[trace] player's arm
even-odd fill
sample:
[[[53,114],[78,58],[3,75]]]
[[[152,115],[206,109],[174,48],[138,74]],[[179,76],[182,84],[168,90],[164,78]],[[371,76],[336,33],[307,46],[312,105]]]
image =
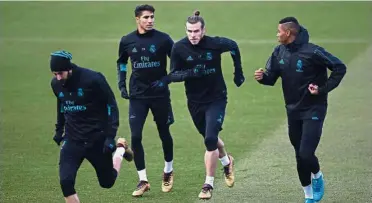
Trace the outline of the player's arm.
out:
[[[168,84],[172,82],[171,81],[169,75],[166,75],[161,78],[161,79],[154,82],[151,85],[152,88],[157,88],[162,89],[166,87],[167,87]],[[171,57],[171,53],[173,45],[174,45],[174,41],[172,40],[170,36],[167,36],[167,38],[165,42],[164,43],[164,48],[166,53],[169,58]]]
[[[126,80],[127,70],[128,58],[129,58],[128,54],[126,50],[127,49],[125,41],[125,37],[122,37],[120,43],[119,42],[119,47],[117,63],[118,84],[119,89],[123,98],[128,99],[129,97],[128,92],[127,94]]]
[[[60,99],[57,98],[57,121],[55,125],[56,129],[55,130],[56,134],[61,135],[61,137],[64,133],[65,122],[64,111],[63,105]]]
[[[96,80],[96,85],[97,97],[101,98],[101,100],[107,111],[107,124],[105,127],[104,131],[107,138],[109,138],[114,139],[116,135],[119,125],[119,112],[117,104],[114,93],[112,91],[106,79],[100,72]]]
[[[321,65],[328,68],[331,72],[330,76],[327,81],[325,85],[318,88],[319,95],[320,94],[325,94],[332,91],[334,89],[338,86],[346,73],[346,69],[347,69],[344,63],[336,57],[331,54],[321,47],[318,47],[314,52],[315,61],[318,63],[321,63]]]
[[[170,59],[171,56],[172,48],[173,48],[174,42],[170,36],[169,35],[165,43],[165,47],[167,55]]]
[[[173,46],[171,54],[170,67],[171,70],[169,75],[168,75],[171,82],[182,82],[188,79],[193,78],[201,77],[203,74],[205,68],[206,67],[202,65],[198,65],[191,69],[181,69],[184,67],[184,63],[181,57],[180,57],[178,48],[175,46]]]
[[[222,37],[218,37],[219,43],[221,50],[221,52],[230,52],[234,65],[234,74],[237,75],[243,75],[242,67],[241,62],[241,58],[240,51],[238,45],[235,41],[228,38]]]
[[[58,97],[57,91],[55,91],[54,87],[53,87],[55,83],[55,79],[54,81],[53,79],[51,84],[54,94],[57,98],[57,109],[56,113],[57,117],[55,127],[55,134],[53,138],[54,141],[59,145],[62,140],[63,140],[63,136],[65,128],[65,121],[63,104],[61,100]]]
[[[258,80],[258,82],[264,85],[274,86],[277,80],[280,75],[280,70],[278,66],[279,66],[277,60],[277,56],[279,49],[280,48],[276,47],[272,54],[267,61],[265,69],[267,69],[263,72],[262,79]]]

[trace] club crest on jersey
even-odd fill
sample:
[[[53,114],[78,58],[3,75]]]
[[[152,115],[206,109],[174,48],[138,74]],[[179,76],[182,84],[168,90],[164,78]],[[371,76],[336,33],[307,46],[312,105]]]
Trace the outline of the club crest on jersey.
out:
[[[78,88],[77,93],[78,96],[81,97],[84,95],[83,89],[82,88]]]
[[[156,52],[156,48],[155,45],[151,45],[149,49],[149,50],[151,53],[155,53]]]
[[[303,65],[301,60],[300,59],[297,61],[296,68],[296,72],[303,72]]]
[[[211,52],[207,52],[206,55],[206,59],[208,60],[212,60],[213,59],[212,54]]]

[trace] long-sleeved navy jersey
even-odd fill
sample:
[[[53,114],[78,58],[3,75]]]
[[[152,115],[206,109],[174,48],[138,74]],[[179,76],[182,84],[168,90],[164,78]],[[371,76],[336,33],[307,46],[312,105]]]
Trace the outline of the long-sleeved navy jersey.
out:
[[[91,142],[101,137],[115,138],[119,123],[118,116],[119,114],[117,104],[113,93],[105,78],[101,73],[88,69],[77,66],[73,64],[72,74],[63,85],[56,78],[52,78],[51,85],[54,93],[57,98],[57,116],[56,133],[62,134],[65,132],[64,136],[70,139],[78,141]]]
[[[323,119],[326,113],[327,101],[327,94],[337,87],[346,73],[346,66],[337,58],[328,52],[323,48],[315,44],[309,43],[309,36],[308,32],[305,28],[301,27],[300,32],[293,43],[286,45],[280,45],[275,48],[271,56],[268,60],[266,66],[266,70],[260,83],[273,86],[276,82],[279,76],[282,78],[282,87],[288,116],[295,118],[308,119]],[[314,84],[319,86],[319,95],[312,95],[308,89],[309,84]],[[327,68],[332,71],[328,79]]]
[[[221,54],[230,51],[234,64],[235,70],[235,74],[242,74],[241,58],[239,49],[237,43],[230,39],[223,37],[216,37],[204,36],[197,45],[192,45],[187,37],[182,39],[174,44],[171,56],[171,72],[169,75],[172,82],[178,82],[185,81],[186,94],[189,101],[200,103],[206,103],[220,99],[227,98],[227,90],[221,67]],[[203,77],[192,77],[193,68],[199,66],[204,67]]]
[[[119,89],[126,88],[126,78],[128,58],[130,58],[132,69],[129,85],[129,89],[130,98],[156,98],[169,96],[169,88],[164,88],[163,91],[155,91],[151,87],[151,83],[158,80],[167,75],[167,55],[170,56],[173,44],[173,41],[168,34],[156,30],[152,30],[144,34],[139,34],[137,30],[123,37],[122,36],[119,47],[119,57],[117,61],[118,78],[119,82],[118,83]]]

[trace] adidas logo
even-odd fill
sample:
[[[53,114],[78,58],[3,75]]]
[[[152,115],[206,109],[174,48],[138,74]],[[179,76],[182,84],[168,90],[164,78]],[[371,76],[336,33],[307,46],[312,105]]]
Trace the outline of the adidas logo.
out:
[[[64,97],[64,96],[63,92],[60,92],[58,97],[60,98]]]
[[[190,61],[192,61],[194,59],[190,56],[185,60]]]
[[[282,58],[279,62],[280,64],[284,64],[284,60]]]
[[[136,53],[137,51],[138,50],[134,47],[132,50],[133,53]]]

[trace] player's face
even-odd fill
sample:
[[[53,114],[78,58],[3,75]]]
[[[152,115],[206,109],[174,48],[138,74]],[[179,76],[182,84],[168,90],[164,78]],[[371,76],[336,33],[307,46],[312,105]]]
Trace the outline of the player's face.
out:
[[[202,24],[200,22],[193,24],[191,24],[187,22],[186,25],[186,33],[191,44],[195,45],[198,44],[203,37],[205,33],[205,28],[206,27],[202,28]]]
[[[58,81],[63,81],[67,80],[67,79],[69,75],[69,71],[62,71],[54,72],[54,71],[52,72],[55,77]]]
[[[290,32],[287,28],[286,30],[285,27],[281,24],[278,25],[277,35],[276,35],[278,39],[278,43],[279,42],[282,44],[287,44],[290,36]]]
[[[153,13],[149,11],[143,11],[140,17],[136,17],[136,19],[138,26],[141,30],[148,31],[152,30],[154,25],[155,18],[154,17],[154,13]]]

